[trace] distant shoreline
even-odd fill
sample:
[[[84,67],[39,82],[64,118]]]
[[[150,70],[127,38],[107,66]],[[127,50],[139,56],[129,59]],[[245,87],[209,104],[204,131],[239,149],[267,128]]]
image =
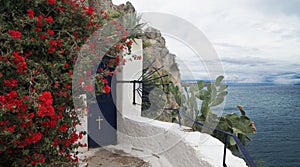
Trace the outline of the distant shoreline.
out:
[[[300,84],[283,84],[267,83],[240,83],[229,81],[223,81],[223,83],[228,85],[231,86],[300,86]],[[191,86],[196,84],[198,80],[181,80],[182,87],[183,86]],[[203,80],[206,83],[214,82],[215,81]]]

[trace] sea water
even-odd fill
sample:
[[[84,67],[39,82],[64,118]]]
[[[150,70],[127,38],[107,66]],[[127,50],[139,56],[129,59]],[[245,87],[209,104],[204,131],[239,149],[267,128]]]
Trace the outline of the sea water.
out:
[[[239,113],[236,107],[237,103],[243,105],[247,115],[254,121],[257,129],[256,134],[250,136],[254,140],[246,143],[246,148],[252,158],[254,159],[258,166],[269,166],[300,167],[300,85],[280,85],[282,86],[274,85],[240,85],[236,86],[231,85],[228,89],[229,94],[227,96],[225,102],[224,113],[233,113],[231,112]]]

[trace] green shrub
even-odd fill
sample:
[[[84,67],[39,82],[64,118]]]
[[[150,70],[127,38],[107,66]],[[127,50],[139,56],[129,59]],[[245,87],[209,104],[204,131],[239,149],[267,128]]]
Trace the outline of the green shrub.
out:
[[[93,7],[86,7],[72,1],[66,0],[0,0],[0,81],[1,85],[0,98],[0,166],[61,166],[61,164],[67,164],[66,166],[76,165],[78,159],[74,150],[80,146],[84,146],[84,143],[77,143],[78,139],[82,138],[85,132],[76,132],[75,126],[80,123],[77,116],[73,101],[72,92],[72,79],[74,64],[76,62],[78,52],[93,32],[111,19],[108,16],[105,12],[95,13]],[[112,66],[118,66],[122,58],[117,58],[118,53],[126,46],[130,46],[133,41],[128,41],[126,36],[109,51],[112,56]],[[105,81],[100,80],[97,85],[97,90],[101,93],[108,93],[109,90]],[[107,69],[103,69],[102,74],[110,74],[114,72]],[[93,91],[93,85],[86,85],[85,90]],[[81,85],[81,81],[77,84]]]

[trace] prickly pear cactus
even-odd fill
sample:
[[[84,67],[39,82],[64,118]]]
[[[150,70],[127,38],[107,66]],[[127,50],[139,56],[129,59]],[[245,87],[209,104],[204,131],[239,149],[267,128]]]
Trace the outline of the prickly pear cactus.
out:
[[[202,81],[198,81],[197,84],[198,91],[196,94],[197,98],[202,101],[200,110],[200,114],[197,114],[196,119],[199,121],[203,122],[207,125],[217,125],[216,128],[222,130],[232,133],[238,137],[245,146],[246,141],[252,141],[248,135],[255,133],[256,129],[254,125],[254,122],[250,120],[250,118],[246,116],[246,113],[241,105],[236,106],[242,115],[239,115],[235,113],[229,114],[219,117],[212,112],[212,107],[220,105],[224,102],[225,96],[229,93],[225,90],[228,88],[228,85],[221,83],[224,78],[223,76],[218,76],[215,82],[208,83],[206,84]],[[238,150],[236,143],[230,136],[228,145],[231,150]],[[195,130],[205,132],[208,130],[196,124],[191,127]],[[213,132],[213,136],[219,139],[224,142],[224,135],[219,133]]]
[[[208,126],[212,125],[216,125],[216,128],[224,131],[232,133],[237,136],[244,145],[246,144],[246,141],[251,141],[250,137],[247,135],[255,133],[256,129],[254,125],[254,122],[250,120],[250,118],[246,116],[246,113],[241,105],[236,106],[240,110],[240,115],[236,113],[228,114],[221,117],[218,116],[212,112],[212,107],[220,105],[224,102],[225,96],[229,93],[225,90],[228,88],[228,85],[221,83],[224,78],[223,76],[218,76],[215,82],[207,83],[202,82],[204,81],[198,81],[196,85],[187,87],[188,86],[184,86],[184,92],[181,92],[178,87],[170,86],[170,90],[174,96],[175,99],[180,108],[181,111],[186,113],[192,117]],[[193,130],[198,131],[210,133],[215,137],[224,142],[225,137],[224,134],[212,132],[207,129],[202,127],[197,124],[192,123],[183,117],[182,120],[183,124],[193,128]],[[234,151],[238,151],[238,148],[234,139],[230,137],[228,141],[228,147]],[[199,109],[198,103],[200,101],[201,106]]]
[[[246,143],[246,141],[251,141],[251,139],[248,135],[256,133],[256,129],[254,125],[254,122],[250,120],[250,118],[246,116],[246,112],[243,109],[241,105],[237,106],[240,111],[241,115],[235,114],[237,113],[227,114],[221,118],[217,128],[225,131],[230,132],[237,136],[244,146]],[[238,151],[238,148],[233,138],[229,137],[228,147],[232,150],[237,151]],[[214,134],[214,136],[218,138],[224,142],[224,137],[226,136],[219,134]]]
[[[205,121],[211,112],[211,107],[213,107],[219,105],[224,102],[225,97],[228,93],[226,90],[228,86],[224,84],[221,84],[221,82],[224,78],[224,76],[219,76],[214,83],[212,82],[205,85],[203,81],[198,81],[197,84],[198,88],[198,92],[196,95],[196,97],[202,101],[201,107],[200,112],[201,110],[201,115],[200,117],[201,121]]]

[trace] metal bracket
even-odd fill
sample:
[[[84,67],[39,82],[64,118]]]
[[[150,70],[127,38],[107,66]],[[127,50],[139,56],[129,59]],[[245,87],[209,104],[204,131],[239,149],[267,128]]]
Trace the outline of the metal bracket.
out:
[[[145,69],[144,69],[142,74],[137,80],[127,81],[117,81],[117,83],[132,83],[133,85],[133,105],[142,105],[136,103],[136,91],[143,100],[143,90],[145,93],[149,93],[151,91],[146,89],[147,87],[148,86],[157,86],[162,85],[163,87],[167,86],[168,88],[169,84],[170,83],[163,83],[163,82],[162,78],[167,77],[170,75],[165,75],[153,78],[155,77],[152,76],[156,73],[160,74],[157,72],[163,68],[165,67],[163,66],[159,68],[154,68],[155,70],[149,72],[149,68]],[[158,81],[162,83],[157,84],[156,82]],[[138,88],[137,85],[137,84],[139,84]]]

